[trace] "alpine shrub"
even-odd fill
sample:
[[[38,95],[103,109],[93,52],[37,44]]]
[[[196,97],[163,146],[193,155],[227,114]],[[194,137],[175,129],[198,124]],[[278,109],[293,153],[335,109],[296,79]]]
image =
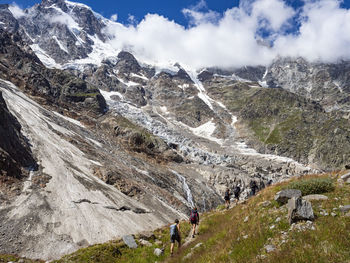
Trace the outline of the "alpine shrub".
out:
[[[330,178],[312,178],[310,179],[306,179],[302,180],[294,181],[288,184],[286,188],[291,189],[297,189],[301,191],[303,196],[305,195],[314,194],[319,194],[333,191],[335,188],[333,180]]]

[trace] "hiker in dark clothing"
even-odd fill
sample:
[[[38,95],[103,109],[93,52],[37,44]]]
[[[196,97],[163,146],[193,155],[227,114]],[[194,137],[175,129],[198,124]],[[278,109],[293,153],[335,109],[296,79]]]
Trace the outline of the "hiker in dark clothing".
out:
[[[238,185],[236,185],[234,189],[234,193],[236,205],[238,203],[241,190],[240,186]]]
[[[260,181],[259,189],[261,190],[265,188],[265,184],[263,180]]]
[[[251,189],[251,196],[254,196],[255,195],[256,191],[258,188],[257,184],[255,180],[251,180],[249,185]]]
[[[199,215],[196,207],[195,207],[191,210],[190,219],[189,217],[190,223],[191,225],[192,223],[192,238],[196,237],[195,236],[196,225],[199,224]]]
[[[231,194],[229,189],[227,187],[227,191],[226,189],[224,197],[226,208],[227,209],[228,209],[230,205],[230,198]]]
[[[173,223],[170,227],[170,239],[171,243],[170,250],[171,256],[173,253],[173,252],[175,241],[179,242],[178,243],[178,247],[180,248],[181,244],[180,227],[179,225],[179,221],[180,220],[176,219],[174,225]]]

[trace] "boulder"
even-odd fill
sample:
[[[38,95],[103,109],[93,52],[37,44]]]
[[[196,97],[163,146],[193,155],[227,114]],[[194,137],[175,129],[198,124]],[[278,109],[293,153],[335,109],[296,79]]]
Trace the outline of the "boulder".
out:
[[[156,237],[153,232],[149,231],[143,231],[145,232],[141,232],[139,235],[140,239],[143,239],[148,241],[151,240],[155,240],[156,238]]]
[[[141,245],[149,247],[152,246],[152,243],[146,240],[142,239],[140,239],[139,242]]]
[[[328,200],[328,197],[324,195],[316,194],[310,194],[312,195],[303,196],[303,199],[309,201],[313,201]]]
[[[287,206],[288,210],[288,215],[289,223],[291,224],[298,221],[305,220],[314,220],[314,215],[311,203],[309,201],[305,200],[300,197],[294,198],[296,197],[292,197],[288,202]]]
[[[133,249],[137,248],[137,245],[133,236],[131,235],[126,235],[122,237],[122,238],[124,242],[128,247]]]
[[[274,198],[280,205],[286,204],[290,198],[291,199],[293,197],[297,198],[302,196],[301,191],[296,189],[285,189],[281,191],[277,192]]]
[[[164,253],[164,249],[156,248],[154,250],[154,255],[158,256],[158,257],[162,255]]]
[[[264,247],[267,253],[268,253],[272,252],[276,250],[276,247],[273,245],[267,245]]]
[[[350,172],[349,172],[345,174],[340,177],[340,178],[343,182],[350,183]]]
[[[346,213],[350,211],[350,205],[346,205],[344,206],[343,206],[339,208],[342,213]]]

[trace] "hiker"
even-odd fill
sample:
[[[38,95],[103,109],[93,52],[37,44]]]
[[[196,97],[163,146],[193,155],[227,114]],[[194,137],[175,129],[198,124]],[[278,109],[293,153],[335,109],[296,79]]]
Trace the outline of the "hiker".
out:
[[[255,180],[251,180],[249,185],[251,189],[251,196],[254,196],[255,195],[256,191],[258,188],[257,184]]]
[[[196,237],[195,236],[195,233],[196,225],[199,224],[199,215],[196,207],[195,207],[191,210],[190,219],[189,217],[190,221],[190,224],[192,224],[192,238]]]
[[[241,190],[240,186],[237,184],[234,189],[234,193],[236,205],[238,203]]]
[[[230,198],[231,194],[229,188],[227,188],[225,192],[224,198],[226,207],[226,209],[228,209],[230,205]]]
[[[181,238],[180,233],[179,220],[177,219],[175,219],[175,223],[170,226],[170,239],[171,243],[170,250],[171,255],[173,255],[173,253],[175,242],[176,241],[178,242],[178,246],[180,249],[181,243]]]

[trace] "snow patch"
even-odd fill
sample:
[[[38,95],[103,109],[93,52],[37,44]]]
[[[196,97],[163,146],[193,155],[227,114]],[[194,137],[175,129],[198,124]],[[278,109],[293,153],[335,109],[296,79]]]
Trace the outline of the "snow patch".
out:
[[[61,65],[59,64],[42,49],[40,47],[38,44],[34,44],[30,45],[31,48],[35,53],[40,60],[46,67],[51,68],[56,68],[61,69]]]
[[[194,134],[200,137],[202,137],[215,142],[221,145],[223,141],[223,140],[212,136],[216,128],[216,126],[212,118],[211,120],[207,122],[196,128],[192,128],[188,126],[187,126],[192,132]]]
[[[115,102],[111,97],[113,96],[117,96],[121,99],[122,99],[123,101],[124,97],[120,92],[115,91],[107,92],[109,91],[100,90],[101,95],[104,97],[106,101],[109,106]]]
[[[136,73],[132,73],[130,74],[132,78],[133,77],[134,77],[143,79],[147,81],[150,80],[148,78],[142,75],[134,74]]]
[[[63,45],[58,39],[56,36],[53,36],[53,38],[59,46],[61,50],[62,50],[68,54],[69,53],[66,47],[64,46]]]

